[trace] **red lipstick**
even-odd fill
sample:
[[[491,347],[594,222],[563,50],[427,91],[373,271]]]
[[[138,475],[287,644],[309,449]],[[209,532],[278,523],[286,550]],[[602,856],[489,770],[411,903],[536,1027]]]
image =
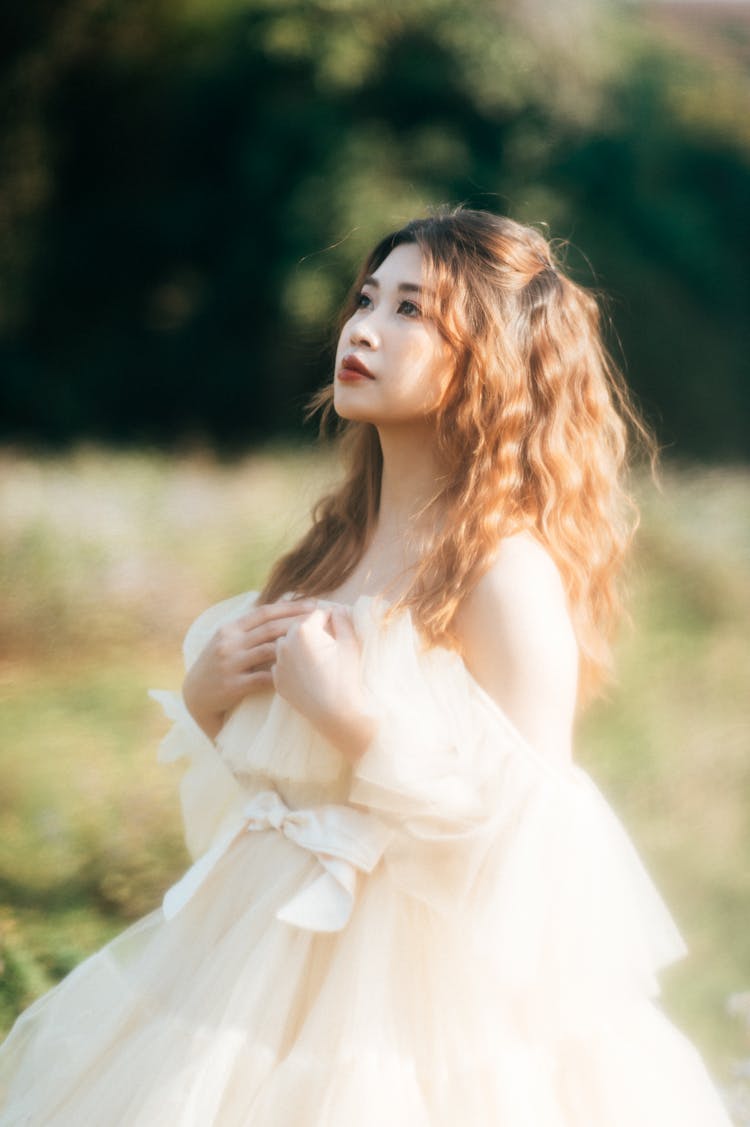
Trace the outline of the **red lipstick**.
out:
[[[373,375],[363,362],[357,358],[354,354],[348,354],[344,356],[339,373],[339,379],[346,381],[362,378],[374,379]]]

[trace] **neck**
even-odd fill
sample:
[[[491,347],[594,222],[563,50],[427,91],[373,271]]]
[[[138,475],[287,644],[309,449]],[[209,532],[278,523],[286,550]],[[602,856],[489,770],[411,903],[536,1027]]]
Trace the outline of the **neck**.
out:
[[[436,510],[432,506],[425,514],[421,511],[438,490],[441,470],[435,451],[434,430],[426,423],[420,426],[388,427],[378,428],[383,460],[379,512],[374,538],[379,541],[403,541],[405,533],[416,535],[428,535],[433,531],[437,517]]]

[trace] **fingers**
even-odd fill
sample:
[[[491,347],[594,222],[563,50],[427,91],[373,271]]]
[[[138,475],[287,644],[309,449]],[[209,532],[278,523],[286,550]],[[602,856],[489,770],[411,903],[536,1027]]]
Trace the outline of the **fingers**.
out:
[[[251,673],[247,674],[243,680],[243,696],[248,695],[263,689],[274,687],[274,681],[273,666],[268,669],[257,670]]]
[[[315,611],[317,604],[314,600],[300,600],[292,604],[280,603],[267,605],[235,620],[236,627],[245,633],[245,644],[254,645],[274,641],[285,634],[293,625],[298,623]]]
[[[260,666],[269,666],[276,660],[277,652],[275,642],[269,642],[253,646],[246,655],[244,665],[245,673]]]
[[[314,598],[296,600],[282,600],[257,607],[235,621],[246,630],[254,630],[309,614],[317,608],[318,604]]]
[[[243,668],[245,672],[260,666],[273,669],[278,658],[285,648],[301,630],[314,632],[322,627],[329,616],[329,611],[317,608],[310,613],[280,622],[271,622],[244,636],[251,643],[244,653]],[[255,640],[261,637],[271,638],[267,641]]]
[[[331,612],[328,608],[318,606],[306,617],[304,625],[310,628],[315,629],[325,625],[330,616]]]
[[[219,632],[224,634],[223,647],[229,659],[228,666],[235,676],[241,676],[245,684],[247,678],[258,672],[272,671],[280,655],[288,643],[294,643],[299,632],[311,639],[322,632],[335,640],[345,643],[358,641],[348,608],[341,606],[319,605],[314,598],[292,602],[283,601],[258,608],[222,627]]]
[[[354,627],[350,611],[346,608],[340,606],[335,608],[331,614],[331,620],[332,632],[337,641],[358,641]]]
[[[217,674],[224,680],[251,672],[257,667],[273,662],[276,657],[276,642],[287,630],[291,620],[287,620],[287,624],[283,627],[265,628],[258,633],[247,633],[235,623],[228,623],[219,628],[213,640],[213,653],[215,657]]]
[[[316,607],[312,612],[291,622],[278,639],[279,646],[285,642],[294,639],[298,633],[313,634],[323,628],[330,614],[328,608]]]

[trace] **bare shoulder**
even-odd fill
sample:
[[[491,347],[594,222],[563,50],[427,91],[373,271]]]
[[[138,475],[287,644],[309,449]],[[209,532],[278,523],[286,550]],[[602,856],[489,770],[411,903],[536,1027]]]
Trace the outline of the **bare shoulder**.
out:
[[[559,643],[575,644],[563,583],[559,571],[548,551],[530,535],[521,533],[501,542],[492,564],[464,599],[459,612],[460,618],[471,636],[478,630],[493,629],[504,625],[511,629],[516,625],[524,627],[524,635],[537,624],[547,626],[540,635],[533,628],[527,642],[544,642],[545,651],[549,649],[548,629],[560,636]]]
[[[523,533],[503,540],[491,565],[462,602],[455,622],[466,665],[479,684],[492,696],[530,744],[555,757],[570,758],[577,689],[578,651],[563,583],[555,563],[544,547],[530,535]]]
[[[556,589],[563,593],[562,582],[557,568],[549,552],[535,537],[525,531],[501,540],[492,564],[476,586],[475,591],[502,585],[509,577],[515,579],[530,571],[536,580]]]

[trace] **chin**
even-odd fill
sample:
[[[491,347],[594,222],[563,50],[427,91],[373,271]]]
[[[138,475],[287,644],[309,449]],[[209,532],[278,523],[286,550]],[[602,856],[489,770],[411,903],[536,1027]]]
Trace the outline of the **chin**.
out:
[[[362,404],[358,404],[347,399],[346,394],[342,395],[334,394],[333,405],[334,411],[340,418],[353,421],[364,421],[369,422],[373,421],[371,415],[372,413]]]
[[[366,422],[375,422],[369,413],[353,408],[351,409],[334,404],[334,411],[339,418],[349,421]]]

